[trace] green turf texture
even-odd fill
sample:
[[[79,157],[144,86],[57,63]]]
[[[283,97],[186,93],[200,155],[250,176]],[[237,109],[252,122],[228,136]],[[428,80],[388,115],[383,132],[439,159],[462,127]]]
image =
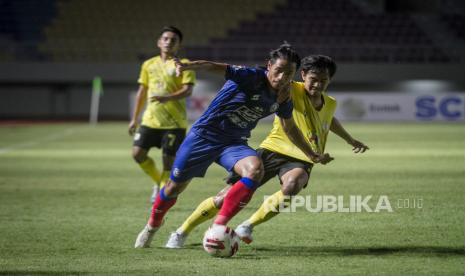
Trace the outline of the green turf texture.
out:
[[[150,249],[133,249],[134,241],[149,216],[151,183],[131,158],[131,139],[127,134],[127,123],[102,123],[95,127],[75,124],[52,124],[0,126],[0,275],[126,274],[135,275],[286,275],[337,274],[423,275],[465,274],[465,126],[461,124],[434,123],[412,124],[346,123],[346,128],[357,138],[372,148],[363,155],[352,154],[351,147],[332,134],[326,148],[336,159],[326,166],[318,165],[314,168],[309,186],[300,193],[306,195],[335,195],[388,196],[394,212],[367,213],[309,213],[304,208],[293,214],[282,214],[255,229],[252,245],[241,244],[238,254],[231,259],[212,258],[202,250],[201,239],[209,223],[203,224],[192,233],[184,250],[170,250],[163,248],[168,237],[203,199],[214,194],[223,187],[222,179],[227,173],[217,165],[211,166],[205,178],[194,180],[169,213],[165,225],[157,234]],[[270,195],[279,188],[278,181],[274,180],[258,190],[249,205],[230,222],[233,227],[252,214],[260,205],[264,195]],[[250,144],[256,147],[272,126],[262,122],[254,132]],[[399,208],[397,200],[409,200],[412,205],[414,199],[422,199],[422,208]],[[160,163],[160,152],[155,150],[150,153]]]

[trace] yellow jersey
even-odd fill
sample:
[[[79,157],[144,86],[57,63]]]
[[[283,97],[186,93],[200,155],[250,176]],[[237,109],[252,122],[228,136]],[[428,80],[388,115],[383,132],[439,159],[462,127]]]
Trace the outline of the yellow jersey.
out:
[[[175,100],[162,103],[155,101],[150,103],[150,97],[157,95],[166,95],[180,90],[184,84],[194,84],[196,79],[194,71],[184,71],[181,76],[176,77],[175,62],[171,59],[163,62],[159,55],[145,61],[142,66],[138,83],[147,87],[147,105],[142,118],[142,125],[152,128],[166,129],[183,128],[187,128],[186,103],[186,99]],[[188,59],[182,59],[181,62],[188,62]]]
[[[317,111],[313,106],[305,90],[303,82],[293,82],[291,86],[291,96],[294,107],[293,112],[293,119],[307,141],[315,152],[324,153],[325,146],[332,119],[336,109],[336,100],[325,93],[322,94],[324,103],[320,111]],[[299,148],[290,141],[283,129],[279,118],[275,117],[272,130],[265,140],[261,143],[260,147],[291,157],[307,162],[313,163]]]

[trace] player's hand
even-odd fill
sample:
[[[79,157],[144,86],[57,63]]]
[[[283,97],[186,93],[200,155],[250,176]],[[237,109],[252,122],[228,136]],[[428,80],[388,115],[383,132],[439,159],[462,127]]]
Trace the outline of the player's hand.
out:
[[[308,154],[307,152],[307,157],[314,163],[319,163],[320,157],[321,155],[315,152]]]
[[[354,153],[364,153],[367,149],[368,151],[369,147],[363,143],[355,139],[353,139],[349,144],[353,146],[353,149],[352,149]]]
[[[138,127],[138,123],[134,120],[131,120],[130,124],[129,122],[128,132],[130,136],[133,136],[136,131]]]
[[[329,153],[321,154],[314,152],[313,154],[309,155],[309,158],[315,163],[320,163],[324,165],[335,159],[328,154]]]
[[[332,161],[333,160],[335,159],[332,157],[327,153],[324,154],[320,155],[319,159],[319,163],[325,165]]]
[[[288,100],[290,96],[290,88],[291,82],[288,83],[282,86],[278,92],[278,97],[277,102],[280,103],[284,102]]]
[[[183,71],[187,70],[187,68],[189,65],[189,63],[183,63],[178,59],[180,58],[175,57],[174,60],[176,68],[176,77],[177,77],[181,76]]]
[[[169,97],[165,96],[158,95],[156,96],[152,96],[150,97],[150,101],[153,102],[157,101],[161,103],[165,103],[165,102],[169,101]]]

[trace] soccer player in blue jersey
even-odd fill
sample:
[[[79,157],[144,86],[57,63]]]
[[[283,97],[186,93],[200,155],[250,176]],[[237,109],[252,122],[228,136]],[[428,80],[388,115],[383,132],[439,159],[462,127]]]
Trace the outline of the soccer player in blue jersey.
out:
[[[290,83],[300,65],[300,57],[289,45],[285,44],[271,52],[266,70],[262,69],[232,66],[228,64],[205,61],[196,61],[184,63],[179,62],[177,67],[178,73],[187,70],[207,69],[216,71],[224,74],[226,82],[205,112],[194,124],[177,152],[171,173],[170,180],[160,191],[155,200],[150,217],[147,224],[139,234],[135,244],[136,248],[149,247],[155,233],[161,225],[165,214],[175,203],[179,194],[185,189],[192,178],[204,176],[208,168],[214,161],[230,172],[234,171],[242,177],[234,184],[224,199],[222,207],[214,221],[214,225],[224,225],[249,202],[263,175],[263,167],[256,151],[246,144],[252,130],[259,120],[273,113],[279,117],[284,130],[292,142],[302,150],[306,156],[315,162],[325,164],[333,159],[327,154],[321,155],[313,151],[294,122],[292,116],[293,105],[290,99]]]

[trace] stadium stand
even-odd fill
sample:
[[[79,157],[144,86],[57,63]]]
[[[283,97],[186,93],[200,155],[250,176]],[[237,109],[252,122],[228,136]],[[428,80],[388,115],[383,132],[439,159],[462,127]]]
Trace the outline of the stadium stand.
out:
[[[448,26],[451,30],[455,32],[456,36],[460,38],[465,41],[465,15],[461,14],[445,14],[441,16],[441,18]]]
[[[11,1],[1,0],[0,5],[0,61],[19,61],[40,60],[44,58],[40,53],[37,48],[38,43],[44,39],[42,30],[56,14],[55,5],[55,0],[36,1],[32,0],[25,0]]]
[[[212,48],[218,48],[229,47],[235,42],[243,47],[252,44],[256,48],[269,49],[281,41],[286,40],[298,48],[301,53],[307,53],[318,52],[333,56],[338,60],[344,62],[428,62],[430,57],[441,62],[448,62],[449,58],[442,50],[434,46],[428,35],[423,32],[407,14],[390,14],[386,13],[376,14],[365,13],[356,5],[350,1],[340,0],[327,1],[321,0],[308,1],[302,0],[294,0],[278,7],[273,13],[260,13],[256,20],[243,22],[240,27],[230,31],[228,38],[212,39]],[[228,57],[220,55],[220,59]],[[223,53],[228,51],[219,51]]]
[[[44,1],[22,0],[11,1],[0,0],[1,13],[0,44],[0,61],[36,61],[114,63],[137,62],[153,54],[155,38],[159,29],[165,25],[175,25],[185,32],[184,50],[180,54],[190,57],[237,62],[262,63],[264,53],[286,40],[295,46],[303,55],[318,52],[335,57],[339,62],[358,63],[455,63],[465,61],[464,50],[450,50],[451,45],[443,45],[431,29],[438,29],[421,23],[430,21],[442,28],[450,30],[448,34],[454,40],[459,42],[451,46],[465,48],[457,45],[464,41],[465,17],[462,1],[440,0],[441,8],[436,15],[429,15],[440,20],[416,20],[414,15],[409,13],[367,10],[362,4],[369,1],[333,0],[237,0],[233,1],[225,0],[179,0],[175,1],[145,0],[132,1],[128,0],[48,0]]]
[[[173,1],[161,1],[141,0],[136,2],[127,0],[112,1],[108,0],[95,1],[87,0],[79,1],[73,0],[69,1],[58,2],[58,16],[49,27],[45,29],[46,39],[40,46],[41,50],[50,56],[52,60],[85,61],[101,61],[105,62],[116,61],[122,62],[140,59],[153,54],[155,40],[161,27],[165,25],[173,25],[179,27],[186,35],[184,43],[187,47],[194,45],[207,45],[209,37],[221,37],[225,35],[228,29],[233,28],[242,20],[252,19],[258,10],[263,11],[272,10],[275,4],[285,1],[281,0],[267,0],[249,1],[245,0],[229,1],[225,0],[213,1],[204,0],[194,1],[185,0]]]

